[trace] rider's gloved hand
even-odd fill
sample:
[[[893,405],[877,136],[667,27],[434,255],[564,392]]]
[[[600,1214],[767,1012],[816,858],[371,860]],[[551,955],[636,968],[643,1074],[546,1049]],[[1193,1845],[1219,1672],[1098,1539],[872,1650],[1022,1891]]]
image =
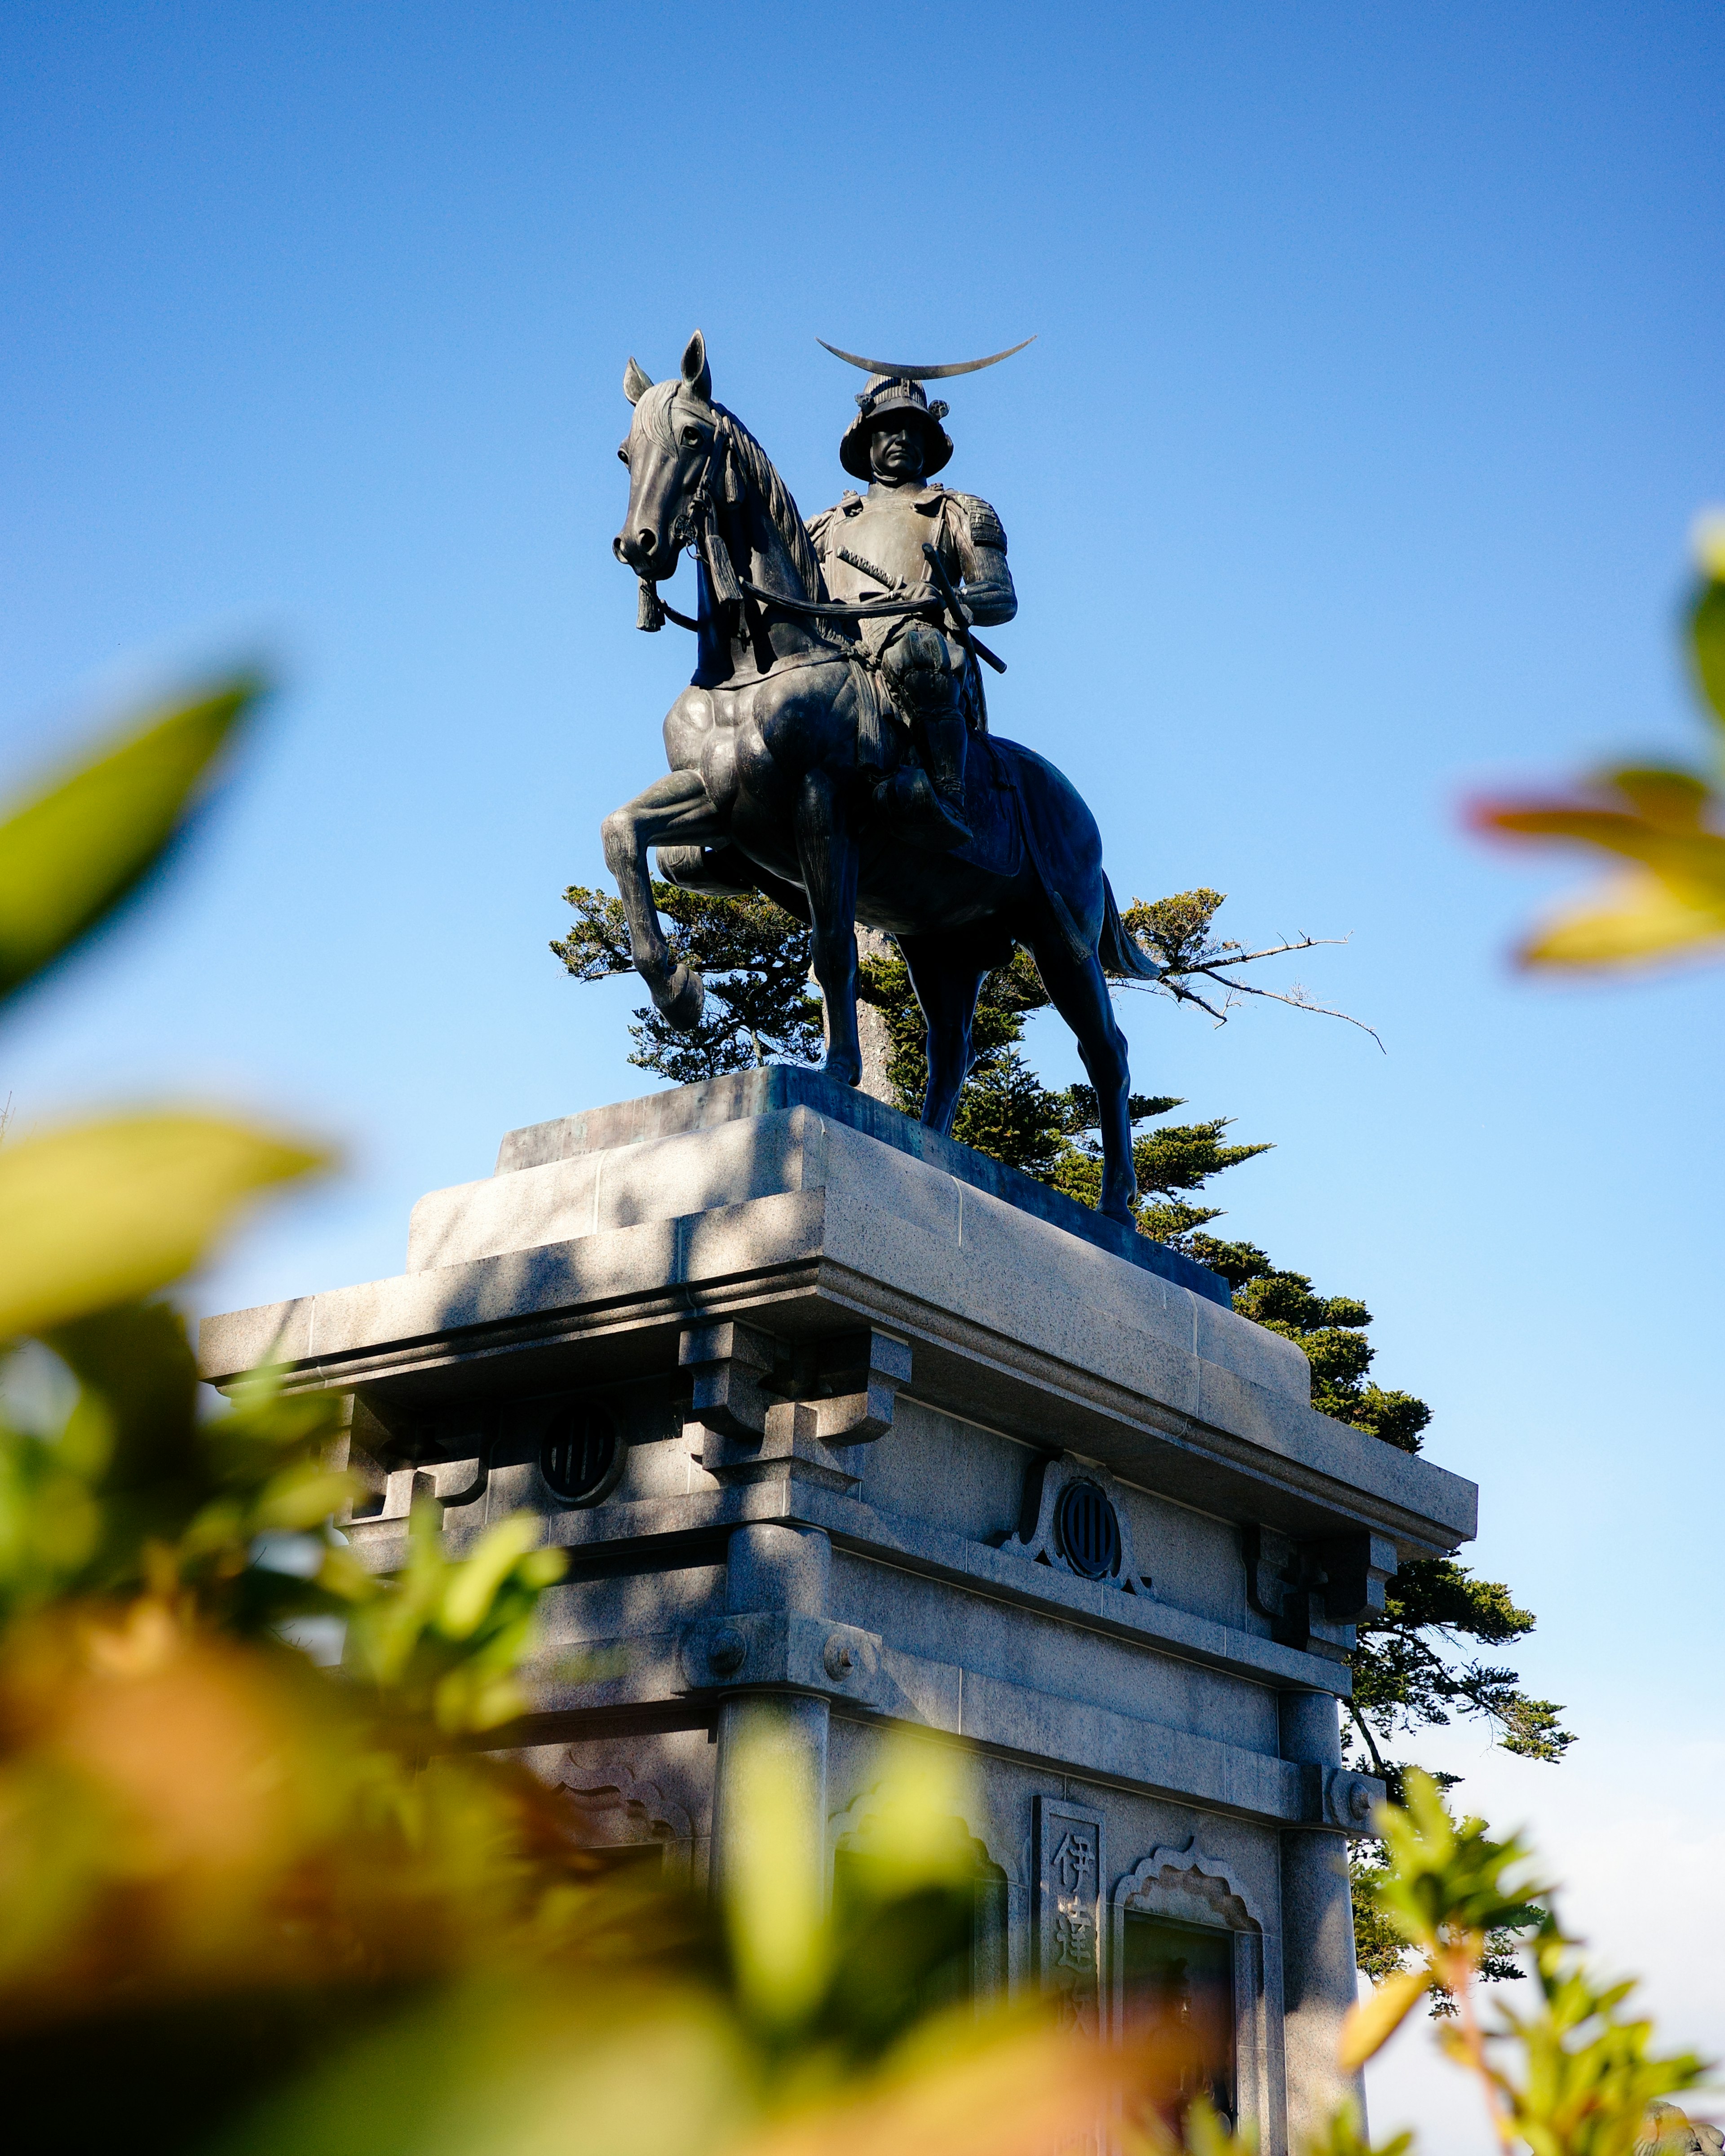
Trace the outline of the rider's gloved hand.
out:
[[[947,603],[942,595],[932,582],[926,580],[905,588],[903,597],[944,618],[947,613]],[[969,624],[973,618],[969,608],[960,604],[966,624]]]

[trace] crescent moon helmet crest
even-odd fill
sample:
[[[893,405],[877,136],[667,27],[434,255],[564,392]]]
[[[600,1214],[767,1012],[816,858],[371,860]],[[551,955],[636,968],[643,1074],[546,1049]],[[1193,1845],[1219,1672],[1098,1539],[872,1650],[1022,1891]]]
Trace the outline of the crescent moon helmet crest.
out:
[[[988,357],[966,362],[938,365],[913,365],[868,359],[840,349],[817,338],[822,346],[839,359],[868,373],[899,379],[921,381],[949,378],[988,368],[1020,351],[1036,338],[1033,336],[1004,351]]]

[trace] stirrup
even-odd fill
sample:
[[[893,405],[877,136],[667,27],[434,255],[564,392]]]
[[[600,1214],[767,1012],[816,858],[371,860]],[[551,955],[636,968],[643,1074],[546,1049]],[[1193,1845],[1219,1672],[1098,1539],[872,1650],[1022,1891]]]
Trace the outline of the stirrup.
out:
[[[948,850],[973,843],[974,834],[958,812],[939,794],[922,767],[901,767],[878,785],[873,796],[875,805],[888,817],[895,830],[911,843],[937,850]]]

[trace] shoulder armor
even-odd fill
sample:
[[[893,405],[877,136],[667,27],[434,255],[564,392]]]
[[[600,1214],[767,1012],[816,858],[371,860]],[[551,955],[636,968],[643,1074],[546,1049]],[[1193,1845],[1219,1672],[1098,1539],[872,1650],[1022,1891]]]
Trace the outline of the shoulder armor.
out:
[[[808,521],[806,527],[811,543],[818,556],[822,553],[829,537],[834,522],[841,515],[843,506],[842,503],[829,508]]]
[[[963,512],[973,543],[1005,553],[1007,548],[1006,535],[993,506],[979,497],[952,491],[950,497]]]

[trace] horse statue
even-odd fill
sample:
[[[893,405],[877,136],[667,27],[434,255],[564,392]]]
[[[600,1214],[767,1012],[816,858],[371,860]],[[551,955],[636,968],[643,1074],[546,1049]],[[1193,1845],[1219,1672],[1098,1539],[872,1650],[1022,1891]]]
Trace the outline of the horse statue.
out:
[[[891,601],[867,608],[831,602],[794,500],[757,439],[713,395],[705,341],[698,331],[685,349],[679,376],[655,383],[631,358],[624,382],[634,415],[619,455],[629,470],[629,511],[613,551],[640,578],[640,627],[658,629],[665,613],[698,634],[697,670],[664,721],[668,773],[603,821],[603,849],[628,917],[634,965],[671,1024],[692,1029],[704,1002],[701,976],[671,958],[645,865],[649,846],[666,880],[718,896],[760,889],[811,927],[813,968],[825,1006],[827,1073],[855,1086],[862,1072],[856,1011],[858,920],[896,938],[927,1024],[924,1124],[947,1135],[970,1065],[973,1019],[982,980],[1024,944],[1053,1004],[1073,1032],[1099,1105],[1104,1168],[1101,1210],[1129,1224],[1137,1187],[1132,1158],[1127,1050],[1111,1008],[1107,974],[1155,979],[1157,968],[1122,930],[1092,814],[1063,774],[1030,749],[979,733],[967,759],[963,813],[972,838],[954,851],[906,844],[875,795],[911,753],[908,732],[885,704],[850,624],[860,613],[893,611]],[[664,607],[656,593],[687,545],[697,558],[698,612],[693,621]]]

